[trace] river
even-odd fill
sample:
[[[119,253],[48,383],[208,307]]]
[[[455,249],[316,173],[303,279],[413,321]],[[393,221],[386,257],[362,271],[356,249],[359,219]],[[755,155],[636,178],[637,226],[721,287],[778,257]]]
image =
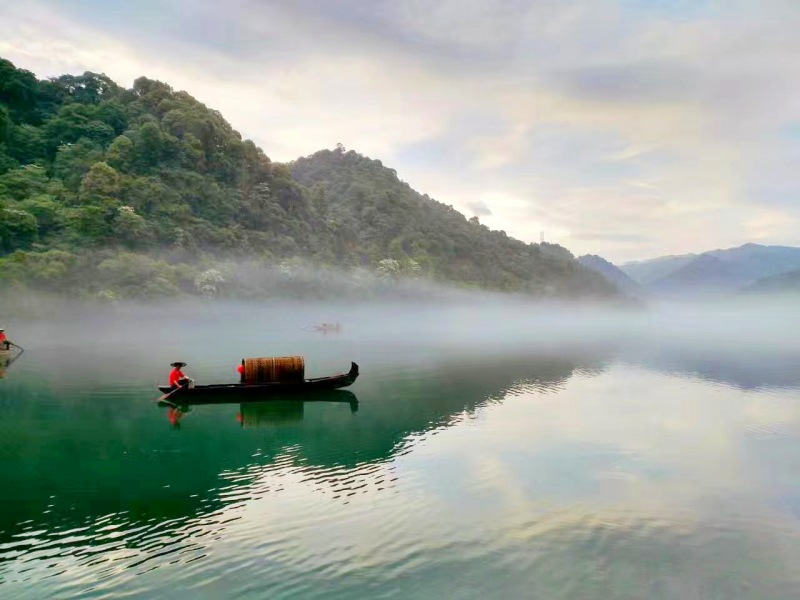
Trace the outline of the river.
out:
[[[684,320],[676,313],[601,316],[568,308],[541,313],[529,307],[306,305],[233,304],[67,311],[55,318],[7,323],[8,334],[26,349],[0,380],[0,593],[3,598],[487,598],[784,598],[800,596],[800,345],[792,336],[793,309],[765,324],[754,307],[732,318]],[[186,373],[200,383],[236,381],[236,366],[243,356],[304,355],[309,378],[348,370],[351,360],[359,364],[362,376],[347,391],[321,398],[248,404],[222,403],[173,409],[153,402],[173,360],[187,361]],[[313,332],[309,324],[339,320],[341,332]]]

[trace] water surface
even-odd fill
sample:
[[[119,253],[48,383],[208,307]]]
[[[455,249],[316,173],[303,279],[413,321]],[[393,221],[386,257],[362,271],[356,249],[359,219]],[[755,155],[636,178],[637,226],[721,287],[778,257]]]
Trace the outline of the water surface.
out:
[[[499,321],[488,327],[474,308],[420,309],[394,319],[353,307],[327,307],[326,314],[343,321],[341,333],[324,335],[303,329],[320,319],[320,306],[264,307],[190,308],[180,313],[111,311],[107,314],[17,324],[16,337],[27,349],[0,381],[0,591],[3,598],[85,597],[390,598],[786,598],[800,595],[800,383],[798,346],[776,329],[757,342],[699,340],[655,327],[646,335],[608,336],[608,321],[592,329],[562,320],[562,336],[555,316],[528,328]],[[153,402],[173,360],[189,361],[187,372],[200,382],[233,381],[242,356],[305,355],[308,377],[346,371],[355,359],[363,375],[346,393],[306,401],[193,406],[178,412]]]

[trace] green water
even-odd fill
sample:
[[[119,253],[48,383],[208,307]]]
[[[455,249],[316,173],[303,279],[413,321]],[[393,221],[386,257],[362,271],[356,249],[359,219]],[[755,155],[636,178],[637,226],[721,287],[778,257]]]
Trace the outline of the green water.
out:
[[[319,307],[273,310],[239,305],[217,310],[191,309],[167,316],[157,312],[64,315],[49,322],[15,323],[15,337],[26,349],[0,383],[0,598],[130,597],[143,598],[790,598],[800,594],[800,379],[797,348],[785,338],[744,351],[686,342],[597,336],[592,339],[531,332],[514,337],[512,326],[495,337],[464,334],[464,311],[440,310],[381,321],[382,314],[345,306],[328,310],[344,320],[341,334],[323,335],[302,329],[320,313]],[[311,378],[348,370],[351,359],[360,364],[362,376],[347,392],[301,402],[191,406],[178,416],[153,402],[173,360],[188,361],[187,373],[201,383],[234,381],[241,357],[303,354]]]

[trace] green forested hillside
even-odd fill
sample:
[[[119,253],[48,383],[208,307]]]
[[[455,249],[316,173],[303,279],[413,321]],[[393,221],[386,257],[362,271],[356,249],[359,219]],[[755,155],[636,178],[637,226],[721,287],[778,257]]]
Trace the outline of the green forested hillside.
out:
[[[225,278],[215,271],[222,261],[229,266],[246,259],[267,270],[301,259],[318,266],[367,269],[392,278],[423,277],[476,287],[530,292],[536,295],[612,295],[616,292],[602,278],[578,265],[567,251],[557,246],[526,244],[467,219],[452,208],[418,194],[380,163],[339,147],[284,165],[272,163],[261,149],[232,129],[218,112],[160,82],[139,77],[131,89],[123,89],[103,75],[88,73],[39,81],[31,74],[0,58],[0,282],[6,290],[18,286],[75,295],[151,297],[198,291]]]
[[[432,273],[443,279],[468,283],[479,287],[517,291],[574,293],[587,292],[602,293],[607,287],[605,281],[584,269],[566,249],[553,244],[528,244],[509,237],[502,231],[491,231],[474,217],[468,220],[451,206],[445,205],[420,194],[398,179],[396,172],[380,163],[339,146],[334,150],[324,150],[291,163],[293,179],[309,190],[315,208],[326,224],[330,245],[337,261],[347,260],[355,251],[373,263],[385,257],[396,261],[401,270]]]

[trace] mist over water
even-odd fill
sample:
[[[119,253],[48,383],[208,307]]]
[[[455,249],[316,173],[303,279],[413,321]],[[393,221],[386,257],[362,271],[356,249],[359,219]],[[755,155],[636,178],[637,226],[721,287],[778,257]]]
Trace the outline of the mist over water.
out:
[[[294,340],[323,322],[345,324],[348,341],[365,342],[379,339],[394,343],[461,347],[466,342],[495,347],[524,347],[589,345],[597,342],[648,341],[710,346],[738,342],[744,347],[762,346],[792,349],[800,345],[791,325],[800,311],[796,297],[746,298],[718,298],[710,302],[652,301],[646,306],[625,307],[570,301],[539,301],[523,296],[448,290],[433,286],[430,298],[397,296],[377,299],[311,300],[296,299],[226,300],[179,299],[154,303],[91,304],[63,302],[37,309],[34,314],[2,314],[8,332],[24,327],[24,336],[33,344],[52,345],[54,339],[77,335],[87,345],[128,343],[145,334],[153,336],[150,341],[168,345],[171,339],[188,335],[211,342],[220,338]],[[23,300],[25,305],[36,304],[36,296]]]
[[[433,300],[327,301],[203,301],[87,307],[61,305],[58,312],[33,319],[3,315],[8,335],[26,349],[0,379],[0,482],[7,491],[0,503],[0,594],[19,598],[128,596],[195,597],[458,597],[669,598],[732,597],[785,599],[800,592],[795,565],[800,556],[800,493],[793,468],[800,459],[800,342],[792,325],[800,315],[796,303],[784,300],[652,305],[636,309],[569,303],[559,305],[491,294],[457,294]],[[176,427],[167,408],[153,402],[173,360],[183,360],[197,384],[235,382],[242,357],[304,355],[308,378],[346,371],[355,360],[362,374],[351,388],[323,399],[187,407]],[[339,323],[338,333],[314,330],[321,323]]]

